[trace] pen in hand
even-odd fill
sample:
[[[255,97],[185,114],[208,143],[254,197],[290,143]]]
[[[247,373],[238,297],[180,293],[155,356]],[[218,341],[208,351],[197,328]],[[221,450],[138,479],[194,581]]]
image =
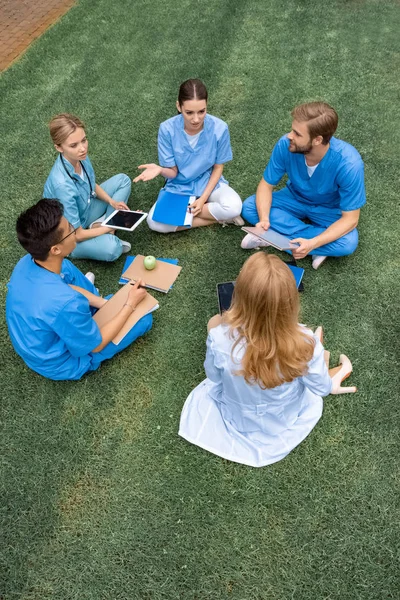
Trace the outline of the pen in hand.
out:
[[[146,289],[146,285],[140,285],[139,283],[138,288],[139,289]],[[130,279],[129,284],[133,286],[134,285],[136,284],[136,281],[132,280],[131,281]]]

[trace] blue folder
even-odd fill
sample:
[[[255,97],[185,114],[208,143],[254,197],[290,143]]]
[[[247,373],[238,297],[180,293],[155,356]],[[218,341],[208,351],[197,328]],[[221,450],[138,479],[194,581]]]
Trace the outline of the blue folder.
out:
[[[192,196],[173,193],[162,189],[159,194],[152,218],[155,221],[165,224],[175,226],[183,226],[185,221],[190,198]]]
[[[125,272],[132,263],[136,257],[135,255],[130,255],[126,257],[122,272],[122,273],[126,273]],[[158,258],[157,260],[163,261],[171,264],[178,265],[178,259]],[[126,284],[129,280],[124,278],[121,276],[119,280],[119,284],[122,285]]]
[[[296,283],[297,288],[299,289],[305,270],[302,268],[286,263],[289,268],[292,272],[294,276]]]

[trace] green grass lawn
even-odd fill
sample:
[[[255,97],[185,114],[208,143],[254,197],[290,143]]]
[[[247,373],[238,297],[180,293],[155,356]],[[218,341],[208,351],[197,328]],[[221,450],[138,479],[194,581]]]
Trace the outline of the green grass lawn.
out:
[[[290,128],[290,111],[296,103],[316,99],[328,100],[340,113],[338,136],[355,145],[365,161],[368,204],[362,211],[359,248],[352,257],[328,260],[317,273],[306,258],[302,308],[303,323],[325,326],[325,339],[335,361],[343,351],[353,360],[354,373],[348,383],[359,387],[357,395],[328,397],[321,421],[306,441],[281,462],[259,470],[227,462],[190,445],[176,436],[181,408],[190,390],[202,380],[207,319],[217,311],[215,283],[234,278],[248,254],[240,249],[242,232],[234,226],[206,228],[179,235],[159,236],[142,225],[131,237],[133,252],[178,258],[183,269],[173,290],[161,298],[151,334],[80,382],[50,382],[28,370],[10,346],[3,315],[0,321],[2,382],[0,452],[1,470],[0,597],[4,600],[342,600],[399,599],[399,295],[399,129],[400,5],[395,1],[332,0],[328,2],[302,0],[162,0],[82,0],[0,78],[2,216],[0,234],[1,304],[5,302],[6,284],[15,263],[23,254],[13,230],[18,213],[38,200],[55,157],[46,124],[56,112],[71,111],[86,121],[91,156],[99,182],[120,171],[135,177],[138,164],[157,160],[156,139],[159,123],[175,114],[174,104],[180,82],[189,77],[202,77],[209,89],[209,112],[229,122],[234,158],[224,173],[243,199],[254,192],[275,141]],[[101,293],[115,292],[123,259],[111,265],[80,261],[81,270],[94,270]],[[134,187],[131,206],[150,209],[161,180]]]

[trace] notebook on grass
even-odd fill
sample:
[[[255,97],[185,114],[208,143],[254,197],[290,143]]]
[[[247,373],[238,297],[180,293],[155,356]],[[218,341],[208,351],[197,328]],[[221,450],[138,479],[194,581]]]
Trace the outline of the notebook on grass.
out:
[[[261,240],[268,242],[271,246],[279,250],[290,250],[299,246],[299,243],[294,243],[287,237],[281,234],[270,228],[266,232],[263,228],[255,227],[242,227],[242,230],[253,235]]]
[[[196,200],[195,196],[184,195],[170,192],[162,189],[159,194],[156,203],[154,212],[152,216],[153,220],[161,223],[176,226],[184,226],[191,227],[193,219],[193,216],[188,209],[190,205]]]
[[[108,323],[112,318],[118,314],[127,300],[131,284],[129,283],[119,289],[92,317],[100,328]],[[159,308],[157,300],[147,292],[145,298],[140,302],[136,308],[128,318],[124,325],[112,342],[117,345],[122,341],[127,334],[142,317],[151,312]]]
[[[162,292],[167,293],[181,271],[182,267],[159,260],[156,261],[156,267],[152,270],[146,270],[143,263],[145,257],[142,255],[137,255],[127,270],[122,273],[122,278],[134,281],[141,279],[145,282],[146,287]]]
[[[135,255],[131,255],[126,257],[125,262],[123,266],[122,273],[125,273],[136,257]],[[157,260],[175,265],[178,265],[179,260],[174,258],[158,258]],[[123,285],[129,282],[129,279],[124,278],[121,274],[121,276],[119,280],[119,285]]]

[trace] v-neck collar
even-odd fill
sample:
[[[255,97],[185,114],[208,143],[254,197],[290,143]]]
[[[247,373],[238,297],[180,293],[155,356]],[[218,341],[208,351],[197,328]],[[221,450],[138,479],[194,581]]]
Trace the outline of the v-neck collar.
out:
[[[300,160],[299,168],[299,172],[302,179],[306,181],[312,182],[314,183],[320,179],[322,173],[329,161],[331,154],[331,146],[329,146],[329,149],[319,163],[316,165],[317,167],[311,177],[310,177],[308,173],[307,166],[305,158],[305,155],[298,155]]]
[[[66,158],[61,156],[61,154],[60,153],[59,158],[61,163],[61,167],[64,171],[64,166],[70,176],[70,177],[78,181],[84,181],[84,180],[75,170],[73,166]],[[82,164],[81,165],[81,174],[83,170]]]
[[[203,129],[198,133],[200,134],[197,143],[193,149],[188,140],[188,135],[184,129],[184,120],[182,115],[180,113],[179,118],[179,127],[183,141],[183,146],[184,144],[186,150],[193,153],[197,152],[204,145],[205,135],[202,135],[205,131],[209,129],[210,123],[207,114],[204,120],[204,124]]]

